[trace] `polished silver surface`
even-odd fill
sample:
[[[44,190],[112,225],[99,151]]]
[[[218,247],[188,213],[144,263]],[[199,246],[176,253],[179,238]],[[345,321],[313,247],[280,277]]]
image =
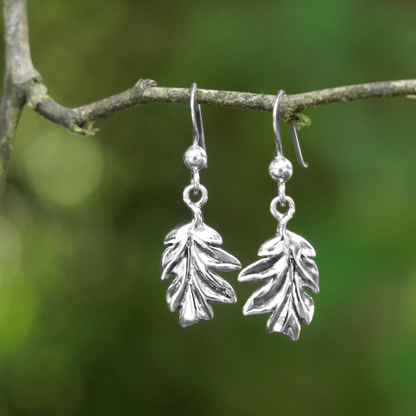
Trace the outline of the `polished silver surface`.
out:
[[[208,166],[208,162],[206,150],[205,139],[203,128],[201,109],[200,105],[196,103],[197,84],[193,83],[191,86],[190,106],[193,128],[193,144],[185,151],[184,158],[184,163],[191,171],[191,183],[193,186],[193,194],[196,195],[199,193],[200,183],[200,179],[199,170]]]
[[[295,150],[296,157],[299,164],[301,166],[304,168],[308,168],[308,164],[303,160],[303,158],[297,134],[296,127],[292,126],[290,129],[294,146]]]
[[[280,183],[283,182],[287,182],[291,177],[293,173],[293,166],[289,160],[282,156],[277,156],[272,161],[269,166],[269,173],[272,179]]]
[[[281,90],[277,94],[273,109],[273,125],[276,148],[277,157],[283,157],[282,143],[280,131],[280,121],[279,116],[280,108],[283,96],[285,95],[285,91]]]
[[[186,150],[184,157],[185,164],[191,171],[191,184],[186,187],[183,192],[184,201],[193,213],[193,219],[174,228],[165,237],[164,244],[168,246],[163,253],[161,261],[161,279],[165,280],[175,275],[174,279],[168,288],[166,298],[170,311],[173,312],[179,309],[179,322],[184,328],[202,320],[211,320],[214,315],[210,302],[223,303],[236,303],[236,295],[231,285],[221,277],[213,272],[213,268],[220,271],[231,271],[240,269],[241,265],[238,259],[217,246],[222,244],[222,239],[219,233],[204,223],[201,209],[208,199],[208,193],[205,187],[200,184],[199,170],[206,166],[207,160],[200,107],[195,101],[196,93],[196,84],[192,84],[191,91],[191,109],[194,131],[194,138],[193,145]],[[191,193],[196,195],[200,194],[199,200],[191,200]]]
[[[192,171],[196,170],[200,170],[207,165],[207,155],[205,150],[200,146],[196,145],[192,145],[185,151],[183,159],[186,166]]]
[[[283,206],[285,205],[286,198],[285,189],[285,183],[283,182],[278,184],[278,196],[279,204]]]
[[[194,202],[189,198],[194,185],[190,185],[184,189],[184,202],[193,210],[194,217],[192,221],[181,224],[170,231],[165,238],[164,243],[168,246],[163,253],[161,263],[161,279],[166,280],[172,275],[176,276],[168,288],[166,299],[171,312],[180,310],[179,321],[184,328],[202,320],[211,320],[214,315],[210,302],[223,303],[235,303],[237,298],[235,292],[230,284],[214,272],[213,268],[220,271],[231,271],[240,269],[241,265],[238,259],[217,246],[222,244],[222,239],[219,233],[204,223],[201,208],[207,200],[207,190],[200,184],[201,200]]]
[[[191,91],[190,104],[192,121],[193,125],[194,137],[193,145],[196,145],[201,147],[206,151],[205,139],[202,120],[201,109],[200,105],[196,103],[197,84],[193,83],[191,86]]]
[[[276,234],[259,248],[258,255],[266,257],[243,269],[240,273],[238,278],[239,282],[265,282],[264,286],[257,290],[253,294],[247,301],[243,308],[243,315],[272,313],[267,323],[267,332],[279,332],[292,340],[298,340],[300,332],[300,323],[307,325],[311,322],[314,312],[314,302],[312,298],[305,290],[306,289],[315,294],[319,293],[319,273],[315,262],[309,258],[316,255],[314,248],[302,237],[285,229],[287,223],[294,214],[295,210],[295,205],[292,199],[286,196],[284,200],[289,209],[284,213],[279,212],[276,206],[280,204],[280,197],[276,197],[271,204],[271,211],[274,217],[279,221]]]
[[[273,124],[274,134],[276,146],[277,157],[283,157],[282,143],[280,131],[280,124],[279,115],[282,99],[285,94],[284,90],[280,90],[277,95],[273,109]],[[296,155],[298,163],[303,167],[307,169],[308,164],[304,162],[297,134],[295,126],[290,128],[295,150]]]

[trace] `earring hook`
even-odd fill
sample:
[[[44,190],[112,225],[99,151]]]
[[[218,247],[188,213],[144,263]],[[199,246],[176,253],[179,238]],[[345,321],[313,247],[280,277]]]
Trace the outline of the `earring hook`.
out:
[[[280,108],[283,96],[284,96],[286,91],[280,90],[277,95],[273,110],[273,124],[276,147],[277,157],[283,157],[282,143],[280,131],[280,123],[279,116]],[[303,167],[307,169],[308,165],[303,159],[296,130],[296,129],[293,125],[290,129],[294,145],[296,155],[298,163]]]
[[[197,84],[193,83],[191,86],[191,91],[190,104],[194,135],[194,140],[193,144],[202,147],[206,152],[205,141],[201,112],[201,108],[199,104],[197,104],[196,99]]]

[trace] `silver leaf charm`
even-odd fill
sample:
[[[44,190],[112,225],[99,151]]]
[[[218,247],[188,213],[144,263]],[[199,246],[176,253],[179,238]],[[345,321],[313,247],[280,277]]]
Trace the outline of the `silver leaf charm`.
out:
[[[167,302],[171,312],[180,310],[179,322],[184,327],[190,326],[200,320],[211,320],[214,315],[210,302],[225,303],[235,303],[237,299],[235,292],[229,283],[211,270],[232,271],[241,269],[241,264],[237,258],[216,246],[222,244],[222,239],[219,233],[204,223],[199,209],[194,204],[191,208],[194,212],[194,220],[179,225],[170,231],[165,238],[164,244],[168,245],[162,256],[161,263],[161,279],[166,280],[172,275],[176,276],[167,290]]]
[[[272,202],[272,212],[280,222],[275,236],[263,244],[259,250],[258,255],[266,257],[248,266],[241,271],[238,278],[239,282],[265,282],[265,285],[253,293],[244,306],[243,311],[244,315],[272,313],[267,323],[267,329],[268,333],[279,332],[292,340],[298,340],[300,333],[300,323],[307,325],[311,322],[314,312],[314,302],[311,296],[305,292],[305,288],[315,294],[319,293],[319,273],[315,262],[309,258],[316,255],[314,248],[301,236],[286,230],[286,223],[294,214],[294,204],[290,197],[285,197],[290,207],[286,214],[276,213],[275,205],[279,197]]]

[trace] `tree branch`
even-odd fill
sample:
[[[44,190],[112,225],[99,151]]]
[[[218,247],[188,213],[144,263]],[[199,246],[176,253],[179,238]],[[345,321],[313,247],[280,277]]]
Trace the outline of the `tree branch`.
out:
[[[116,112],[142,104],[153,103],[189,103],[190,97],[190,88],[173,88],[157,87],[154,80],[140,80],[134,87],[124,92],[97,102],[73,109],[64,107],[55,102],[47,93],[47,88],[43,84],[32,85],[29,92],[28,101],[33,108],[41,115],[49,120],[66,127],[71,131],[82,134],[94,134],[90,124],[99,119],[111,116]],[[353,85],[310,92],[301,94],[285,96],[281,104],[280,116],[285,122],[299,128],[310,125],[310,119],[300,112],[307,108],[336,103],[383,97],[408,96],[415,99],[416,89],[416,80],[404,80]],[[276,96],[241,92],[198,89],[197,94],[198,103],[207,105],[272,112]],[[87,124],[88,130],[82,127]]]
[[[28,39],[28,31],[26,9],[26,0],[4,0],[5,54],[5,68],[4,81],[0,109],[0,201],[3,194],[7,172],[15,136],[22,109],[25,103],[26,91],[28,87],[32,82],[40,80],[40,75],[34,68],[31,60]]]
[[[3,194],[5,180],[13,143],[22,108],[26,104],[48,120],[65,127],[72,132],[85,135],[94,134],[96,130],[91,127],[95,121],[110,116],[116,112],[142,104],[161,102],[162,103],[190,103],[190,88],[172,88],[158,87],[154,80],[139,80],[134,87],[124,92],[78,108],[68,108],[61,105],[48,95],[48,90],[32,63],[28,38],[26,0],[4,0],[6,66],[0,112],[0,201]],[[336,103],[375,98],[401,96],[416,98],[416,80],[404,80],[354,85],[316,91],[301,94],[284,96],[280,110],[280,117],[288,124],[300,128],[311,124],[309,118],[300,112],[307,108]],[[276,96],[250,93],[199,89],[196,94],[199,103],[208,105],[271,112]]]

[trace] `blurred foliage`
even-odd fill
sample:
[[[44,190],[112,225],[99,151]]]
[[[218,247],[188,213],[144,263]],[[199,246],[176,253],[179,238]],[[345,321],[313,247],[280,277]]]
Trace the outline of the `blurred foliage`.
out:
[[[296,344],[279,335],[265,333],[266,315],[242,317],[241,308],[256,286],[236,283],[237,273],[226,274],[239,296],[237,305],[214,305],[215,319],[184,329],[178,325],[178,315],[169,313],[165,300],[166,283],[159,280],[159,264],[166,232],[192,215],[182,201],[182,190],[190,181],[181,157],[193,138],[188,105],[151,104],[126,111],[98,123],[101,130],[94,138],[74,136],[26,108],[19,126],[0,223],[0,415],[62,416],[189,415],[309,415],[414,415],[416,411],[416,256],[416,192],[415,100],[397,98],[325,106],[306,112],[314,125],[299,132],[303,153],[310,167],[306,171],[296,165],[288,128],[282,127],[285,153],[294,163],[295,172],[286,189],[298,209],[288,227],[315,245],[321,280],[321,294],[315,296],[316,312],[312,325],[304,328]],[[162,86],[188,87],[195,81],[199,87],[275,94],[282,87],[289,94],[356,83],[416,77],[416,3],[409,0],[294,0],[243,2],[235,0],[190,1],[186,0],[28,0],[32,54],[36,68],[41,72],[52,96],[64,106],[82,105],[128,89],[140,78],[153,78]],[[275,232],[276,223],[269,211],[269,203],[276,194],[276,185],[267,174],[274,152],[271,114],[202,106],[210,167],[200,173],[210,197],[204,211],[206,222],[223,234],[225,249],[239,258],[244,266],[256,260],[257,248]]]

